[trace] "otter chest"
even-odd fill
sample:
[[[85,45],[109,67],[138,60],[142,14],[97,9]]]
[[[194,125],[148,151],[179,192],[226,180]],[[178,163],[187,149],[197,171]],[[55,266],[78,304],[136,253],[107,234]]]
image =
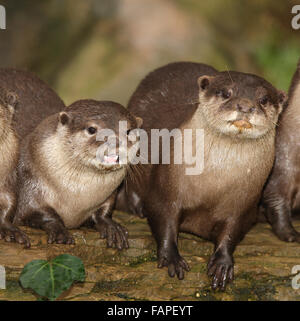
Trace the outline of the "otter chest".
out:
[[[253,202],[261,192],[263,185],[267,178],[272,166],[274,155],[274,151],[272,147],[267,149],[262,145],[251,142],[252,145],[245,144],[236,146],[234,145],[228,146],[220,144],[213,146],[205,146],[205,151],[204,170],[200,175],[190,176],[184,175],[184,180],[185,190],[193,191],[189,193],[182,193],[184,207],[197,207],[201,204],[205,204],[206,208],[214,208],[220,204],[236,204],[240,207],[247,206],[247,202]]]
[[[46,194],[46,202],[59,214],[67,228],[77,228],[86,220],[98,209],[100,208],[102,204],[116,189],[121,183],[125,176],[125,170],[119,170],[119,171],[108,173],[104,175],[91,175],[81,176],[80,178],[66,179],[50,187]]]

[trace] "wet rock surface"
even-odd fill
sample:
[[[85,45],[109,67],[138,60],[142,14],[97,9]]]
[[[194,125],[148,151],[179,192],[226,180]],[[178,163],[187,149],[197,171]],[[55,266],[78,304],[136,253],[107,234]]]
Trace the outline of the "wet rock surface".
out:
[[[86,283],[76,283],[58,299],[63,300],[193,300],[300,300],[300,290],[292,289],[292,267],[300,264],[300,244],[282,242],[273,235],[268,224],[259,224],[254,227],[235,251],[235,281],[227,287],[225,292],[213,292],[210,288],[210,282],[206,274],[206,265],[213,248],[212,244],[194,236],[186,234],[180,234],[179,247],[180,251],[191,267],[191,271],[187,273],[182,281],[168,277],[166,269],[157,269],[155,242],[146,221],[125,213],[115,213],[115,219],[129,230],[130,238],[130,249],[121,251],[106,248],[106,241],[100,239],[98,233],[90,229],[71,230],[77,245],[48,245],[46,235],[43,231],[26,228],[21,228],[27,232],[33,245],[30,249],[25,249],[20,245],[0,241],[0,264],[6,267],[6,290],[0,290],[0,300],[38,300],[37,296],[30,291],[22,289],[18,282],[19,276],[25,264],[36,259],[50,259],[60,254],[67,253],[78,256],[83,260],[86,270]],[[300,230],[300,222],[296,222],[295,226]]]

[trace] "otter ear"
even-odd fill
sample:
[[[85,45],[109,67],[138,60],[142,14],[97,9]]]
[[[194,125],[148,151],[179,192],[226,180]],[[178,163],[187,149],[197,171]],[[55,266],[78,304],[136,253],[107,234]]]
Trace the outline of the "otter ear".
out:
[[[202,76],[198,78],[198,83],[200,90],[203,90],[204,91],[208,89],[214,76],[210,76],[204,75],[206,76]]]
[[[278,93],[279,104],[283,109],[287,106],[288,96],[284,91],[279,90]]]
[[[16,93],[12,92],[7,92],[6,99],[8,106],[9,107],[14,109],[15,110],[17,106],[18,102],[18,95]]]
[[[143,119],[139,117],[135,117],[137,124],[137,128],[141,128],[143,124]]]
[[[68,124],[70,120],[70,115],[69,117],[68,113],[64,112],[61,112],[59,115],[59,120],[62,125],[64,125]]]
[[[1,100],[4,107],[8,108],[11,113],[14,113],[18,103],[18,96],[14,92],[8,91],[3,88],[1,88],[0,91]]]

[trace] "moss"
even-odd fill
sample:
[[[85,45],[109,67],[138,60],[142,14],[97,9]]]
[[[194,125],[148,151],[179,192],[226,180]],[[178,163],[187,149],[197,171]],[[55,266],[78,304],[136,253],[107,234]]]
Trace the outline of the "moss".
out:
[[[215,292],[211,290],[210,286],[207,286],[196,292],[195,293],[193,299],[196,300],[194,299],[201,301],[218,301],[218,300],[215,295]]]
[[[151,251],[151,252],[145,255],[142,255],[135,258],[129,263],[129,267],[135,267],[141,264],[148,262],[153,262],[157,261],[157,258],[156,251]]]
[[[100,281],[96,283],[92,290],[93,293],[110,292],[116,292],[121,291],[128,290],[130,287],[135,286],[138,281],[138,279],[120,279],[122,280],[112,281]]]
[[[235,300],[242,301],[256,300],[263,301],[271,301],[275,300],[273,296],[277,293],[276,287],[280,285],[281,286],[283,285],[290,288],[291,276],[279,277],[271,275],[267,273],[255,274],[244,272],[237,274],[236,280],[243,279],[241,280],[246,281],[247,285],[245,286],[238,286],[236,285],[232,287],[232,293]]]
[[[30,290],[25,290],[22,288],[17,280],[6,280],[6,289],[4,290],[0,290],[0,299],[3,300],[12,300],[16,301],[21,300],[19,301],[28,300],[36,300],[37,296]]]
[[[14,280],[7,280],[6,283],[6,290],[4,291],[12,292],[20,289],[21,287],[18,281]]]
[[[190,268],[190,272],[202,273],[206,273],[207,269],[207,264],[205,263],[199,263],[197,264],[193,264]]]
[[[128,301],[148,301],[148,300],[143,298],[143,299],[136,298],[123,293],[116,293],[118,294],[114,294],[118,297],[124,299]]]
[[[138,278],[136,279],[123,279],[115,281],[101,281],[96,283],[91,292],[92,293],[106,293],[110,295],[110,296],[113,295],[123,299],[132,301],[133,300],[138,301],[142,300],[143,301],[148,299],[144,298],[137,298],[129,295],[125,292],[136,288],[140,282]]]
[[[234,299],[240,301],[250,301],[254,300],[273,301],[274,299],[273,297],[276,293],[276,288],[271,284],[261,284],[256,283],[252,284],[248,287],[235,288],[233,291]]]

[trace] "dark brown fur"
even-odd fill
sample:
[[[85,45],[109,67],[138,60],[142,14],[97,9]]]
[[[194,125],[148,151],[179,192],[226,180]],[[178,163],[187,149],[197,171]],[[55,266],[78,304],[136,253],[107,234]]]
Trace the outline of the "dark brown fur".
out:
[[[263,194],[263,208],[267,219],[271,225],[274,232],[281,240],[289,242],[300,242],[300,233],[295,230],[292,223],[292,215],[299,213],[300,207],[300,148],[299,146],[300,138],[300,60],[299,62],[291,84],[289,92],[289,98],[286,109],[281,116],[276,138],[276,157],[275,164]]]
[[[45,118],[62,110],[66,106],[60,98],[47,84],[31,72],[12,69],[0,69],[0,86],[14,93],[18,96],[18,105],[14,117],[14,127],[17,134],[21,140],[29,133]]]
[[[177,246],[179,232],[188,232],[212,241],[216,246],[208,265],[208,272],[212,279],[212,287],[224,289],[227,283],[233,279],[233,251],[256,220],[256,208],[264,184],[272,167],[274,155],[275,128],[278,116],[281,111],[284,95],[263,79],[253,75],[234,72],[219,73],[211,67],[200,64],[188,63],[174,63],[161,68],[149,74],[140,84],[130,100],[128,109],[144,120],[143,128],[149,133],[150,129],[197,128],[204,128],[205,135],[204,154],[204,172],[196,176],[185,176],[186,165],[142,165],[140,169],[143,174],[127,180],[126,189],[128,204],[123,209],[133,209],[137,214],[146,216],[157,243],[158,259],[158,267],[167,266],[171,277],[176,274],[180,280],[184,277],[184,271],[190,268],[180,255]],[[235,120],[254,125],[251,129],[237,128]]]
[[[100,102],[92,100],[81,100],[66,108],[64,112],[50,116],[40,123],[37,127],[23,142],[18,169],[19,179],[19,190],[18,205],[14,222],[18,225],[27,225],[47,231],[49,243],[58,243],[73,244],[74,240],[67,230],[69,228],[77,228],[88,221],[92,222],[103,238],[107,238],[107,243],[109,247],[115,246],[119,249],[128,248],[127,232],[123,227],[112,220],[112,209],[115,202],[116,190],[126,175],[126,166],[118,163],[108,166],[98,162],[96,155],[98,148],[103,144],[110,144],[109,140],[104,142],[97,140],[97,133],[102,129],[110,129],[119,135],[119,121],[127,121],[130,130],[139,126],[139,120],[134,117],[121,105],[111,102]],[[124,148],[122,144],[127,137],[121,137],[117,142],[117,152]],[[91,127],[97,131],[90,132]],[[129,155],[131,149],[128,142]]]
[[[42,119],[64,108],[64,104],[54,91],[36,76],[29,72],[10,69],[0,69],[0,86],[1,90],[0,109],[0,121],[5,133],[1,137],[0,153],[2,156],[2,160],[0,170],[1,174],[0,201],[0,238],[10,242],[13,241],[24,244],[28,247],[30,243],[26,235],[11,223],[13,214],[16,207],[16,177],[15,168],[17,164],[18,158],[19,141],[22,141],[25,136],[33,130]],[[10,110],[11,114],[4,112]],[[2,95],[7,91],[8,95]]]

